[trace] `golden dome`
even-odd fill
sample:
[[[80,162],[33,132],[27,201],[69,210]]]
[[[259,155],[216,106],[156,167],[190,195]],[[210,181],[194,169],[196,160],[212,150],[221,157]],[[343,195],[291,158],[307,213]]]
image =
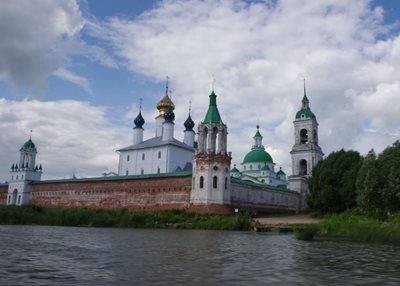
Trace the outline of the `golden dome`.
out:
[[[159,111],[159,115],[161,116],[165,116],[164,115],[169,108],[170,108],[173,110],[175,109],[175,105],[174,104],[171,100],[166,91],[166,95],[158,102],[156,106]]]

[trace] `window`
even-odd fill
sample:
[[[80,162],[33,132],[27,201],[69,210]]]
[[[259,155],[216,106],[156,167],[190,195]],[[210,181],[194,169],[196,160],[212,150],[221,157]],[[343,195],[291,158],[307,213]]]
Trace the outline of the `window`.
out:
[[[127,161],[130,161],[130,155],[127,155]]]
[[[227,189],[228,185],[228,179],[229,178],[225,177],[225,182],[224,186],[225,190]]]
[[[261,168],[261,165],[258,165],[258,170],[262,169]]]
[[[24,175],[21,175],[21,179],[23,180],[24,179]]]
[[[213,188],[217,188],[217,184],[218,180],[217,176],[214,176],[213,179]]]
[[[158,166],[157,171],[157,173],[160,174],[160,168]]]
[[[9,196],[8,199],[8,204],[12,203],[11,202],[11,196]]]
[[[145,153],[143,153],[142,156],[142,160],[145,160]]]
[[[18,180],[18,174],[16,177],[16,180]]]
[[[14,176],[12,176],[12,180],[14,180]]]
[[[300,159],[299,166],[299,175],[307,175],[307,161],[303,159],[301,161]]]
[[[202,189],[204,186],[204,178],[202,175],[200,178],[199,187]]]
[[[141,169],[141,175],[144,175],[144,171],[145,170]]]
[[[253,168],[252,164],[251,166],[250,164],[250,170],[254,169]]]
[[[308,142],[308,133],[306,129],[301,129],[300,132],[300,143],[303,144],[309,143]]]
[[[161,156],[161,151],[159,151],[158,153],[158,157],[160,160]]]
[[[126,176],[128,176],[129,172],[127,168],[126,172]]]
[[[246,166],[244,166],[244,170],[246,170]]]
[[[18,200],[17,204],[20,205],[21,201],[21,195],[18,196]]]

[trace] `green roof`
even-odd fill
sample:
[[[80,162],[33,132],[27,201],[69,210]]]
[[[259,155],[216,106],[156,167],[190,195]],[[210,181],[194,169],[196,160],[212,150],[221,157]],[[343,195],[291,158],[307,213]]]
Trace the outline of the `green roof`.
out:
[[[296,119],[301,119],[303,114],[305,118],[315,118],[315,116],[313,112],[312,112],[310,108],[306,108],[299,110],[296,114]]]
[[[230,172],[235,173],[239,173],[240,171],[236,168],[236,164],[235,163],[234,168],[232,168]]]
[[[262,171],[269,170],[271,169],[266,165],[264,165],[261,169]]]
[[[257,130],[257,131],[255,135],[253,136],[256,137],[262,137],[262,135],[260,133],[258,129]]]
[[[273,163],[272,157],[264,150],[262,149],[253,149],[246,155],[243,161],[243,163],[264,162]]]
[[[209,97],[210,98],[209,107],[203,123],[221,123],[222,121],[217,107],[216,100],[216,95],[213,90]]]
[[[277,173],[277,175],[285,175],[285,174],[282,170],[281,168]]]
[[[26,141],[22,147],[24,149],[33,149],[35,148],[35,144],[33,143],[31,139],[30,138],[27,142]]]

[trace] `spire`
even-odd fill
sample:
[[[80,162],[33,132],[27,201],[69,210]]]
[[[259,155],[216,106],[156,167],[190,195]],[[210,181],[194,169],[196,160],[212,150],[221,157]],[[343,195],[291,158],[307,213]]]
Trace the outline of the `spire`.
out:
[[[209,103],[209,107],[207,113],[203,122],[206,123],[222,123],[222,121],[217,107],[216,98],[217,97],[214,91],[213,90],[209,97],[210,98]]]
[[[165,95],[168,96],[169,94],[168,88],[169,82],[169,76],[166,76],[166,88]]]
[[[303,79],[304,83],[304,95],[302,101],[302,109],[310,108],[309,107],[309,101],[306,94],[306,82],[305,78]]]

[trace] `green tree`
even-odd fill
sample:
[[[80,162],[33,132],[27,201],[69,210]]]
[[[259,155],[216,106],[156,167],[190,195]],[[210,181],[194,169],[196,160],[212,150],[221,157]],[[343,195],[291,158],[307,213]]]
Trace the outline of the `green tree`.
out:
[[[360,154],[354,150],[347,151],[343,150],[333,152],[326,158],[318,163],[313,170],[313,175],[310,179],[310,194],[308,197],[307,202],[311,209],[322,212],[341,212],[352,207],[356,206],[356,200],[357,196],[356,189],[356,181],[358,172],[362,162]]]

